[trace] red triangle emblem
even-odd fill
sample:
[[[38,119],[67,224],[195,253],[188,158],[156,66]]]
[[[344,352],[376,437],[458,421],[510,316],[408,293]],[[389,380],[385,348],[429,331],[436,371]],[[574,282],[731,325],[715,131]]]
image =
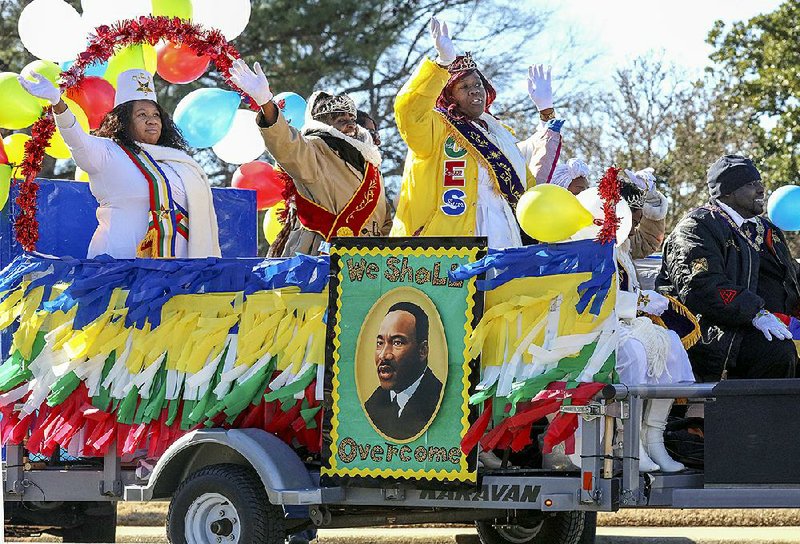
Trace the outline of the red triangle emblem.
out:
[[[721,298],[726,305],[731,303],[738,293],[738,291],[731,289],[726,289],[720,288],[719,293]]]

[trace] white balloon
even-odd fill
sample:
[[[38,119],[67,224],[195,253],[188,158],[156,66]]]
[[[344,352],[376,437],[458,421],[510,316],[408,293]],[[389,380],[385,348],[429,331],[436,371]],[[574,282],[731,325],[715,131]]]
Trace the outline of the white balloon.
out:
[[[243,164],[253,161],[263,154],[265,150],[265,145],[256,121],[256,112],[241,109],[236,112],[231,128],[221,141],[213,146],[214,153],[222,160],[232,164]]]
[[[579,202],[592,214],[595,219],[604,220],[603,202],[599,194],[597,187],[592,187],[576,195]],[[617,246],[621,245],[628,237],[632,229],[632,213],[630,208],[624,198],[620,200],[616,207],[616,214],[620,221],[617,231]],[[592,239],[596,238],[602,228],[600,226],[593,224],[579,230],[569,240],[579,240]]]
[[[219,29],[225,38],[230,41],[239,36],[244,30],[249,22],[251,11],[251,0],[228,0],[224,4],[216,0],[192,0],[193,13],[192,22],[211,28]]]
[[[86,46],[86,28],[78,11],[62,0],[34,0],[23,9],[18,21],[18,30],[21,42],[28,51],[38,58],[59,63],[74,59]]]
[[[105,0],[81,0],[82,16],[89,29],[92,29],[103,24],[109,24],[120,20],[136,18],[143,15],[150,15],[152,8],[152,4],[151,0],[119,0],[115,1]]]

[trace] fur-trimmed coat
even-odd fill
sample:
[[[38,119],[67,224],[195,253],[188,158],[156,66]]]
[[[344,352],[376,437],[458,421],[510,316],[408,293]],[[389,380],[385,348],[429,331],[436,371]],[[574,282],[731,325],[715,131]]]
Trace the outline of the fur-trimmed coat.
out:
[[[259,112],[257,120],[267,149],[284,171],[293,178],[298,193],[334,213],[339,213],[349,202],[362,182],[363,175],[345,161],[321,138],[304,135],[310,130],[324,130],[334,136],[344,139],[359,150],[367,161],[380,166],[380,152],[376,146],[348,137],[332,127],[317,122],[305,124],[302,133],[289,125],[280,112],[274,125],[267,126],[263,115]],[[306,229],[295,219],[283,250],[279,256],[290,257],[298,253],[318,255],[320,244],[324,239],[320,234]],[[377,196],[378,202],[374,212],[357,236],[387,236],[391,228],[392,215],[381,180],[381,190]]]

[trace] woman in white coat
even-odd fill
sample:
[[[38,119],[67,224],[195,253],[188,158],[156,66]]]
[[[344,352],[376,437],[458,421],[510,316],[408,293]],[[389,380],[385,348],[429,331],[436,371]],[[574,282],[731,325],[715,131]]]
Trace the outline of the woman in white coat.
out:
[[[97,214],[98,226],[87,249],[89,259],[104,254],[120,259],[140,257],[155,258],[199,258],[220,256],[217,221],[208,179],[200,166],[188,155],[186,142],[170,118],[157,103],[151,74],[143,70],[128,70],[119,75],[114,109],[106,115],[95,135],[87,134],[77,122],[75,117],[61,98],[59,89],[48,80],[34,72],[34,82],[19,76],[20,84],[31,94],[52,103],[56,123],[77,165],[90,175],[90,190],[99,203]]]

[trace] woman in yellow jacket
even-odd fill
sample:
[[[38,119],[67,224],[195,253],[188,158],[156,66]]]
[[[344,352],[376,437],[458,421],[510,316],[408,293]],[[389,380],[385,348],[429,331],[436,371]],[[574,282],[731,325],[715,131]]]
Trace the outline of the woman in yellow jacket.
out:
[[[555,119],[549,70],[539,65],[529,67],[529,93],[538,109],[543,123],[532,137],[520,141],[488,112],[496,92],[478,69],[469,53],[457,57],[446,26],[434,18],[431,22],[431,32],[438,54],[437,62],[425,59],[399,93],[395,103],[395,117],[401,135],[409,147],[397,211],[392,230],[392,236],[476,235],[487,236],[490,248],[522,246],[522,236],[514,214],[516,202],[526,189],[538,183],[548,183],[558,159],[561,145],[559,130],[562,122]]]

